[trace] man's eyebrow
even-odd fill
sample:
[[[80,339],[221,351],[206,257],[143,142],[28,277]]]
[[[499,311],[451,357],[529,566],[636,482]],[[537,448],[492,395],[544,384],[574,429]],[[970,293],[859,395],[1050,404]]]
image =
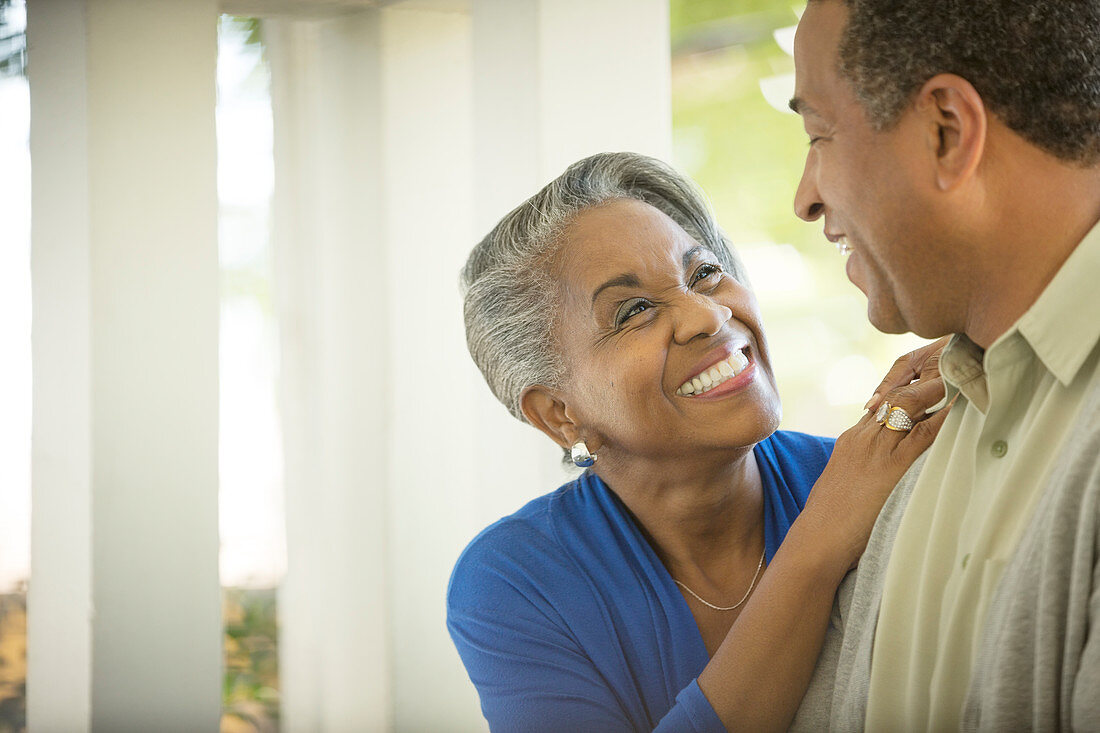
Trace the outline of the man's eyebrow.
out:
[[[592,304],[594,305],[597,298],[603,290],[613,287],[640,287],[640,282],[636,276],[632,274],[622,274],[605,282],[596,289],[592,297]]]
[[[795,96],[790,99],[789,104],[789,108],[795,113],[800,115],[809,114],[820,117],[819,113],[802,98]]]

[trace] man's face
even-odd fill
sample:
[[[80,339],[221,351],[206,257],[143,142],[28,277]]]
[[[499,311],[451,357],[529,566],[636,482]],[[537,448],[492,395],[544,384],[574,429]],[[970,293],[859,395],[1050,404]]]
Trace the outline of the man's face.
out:
[[[894,128],[876,133],[847,80],[838,74],[838,45],[849,15],[845,4],[837,0],[810,1],[799,25],[795,43],[796,86],[792,105],[802,117],[811,144],[795,200],[796,214],[808,222],[823,218],[825,235],[832,241],[846,243],[851,252],[845,266],[849,279],[868,296],[868,318],[878,330],[896,333],[911,331],[930,337],[938,327],[926,312],[946,285],[936,274],[934,228],[926,205],[927,196],[918,184],[928,175],[921,167],[929,155],[918,120],[908,112]]]

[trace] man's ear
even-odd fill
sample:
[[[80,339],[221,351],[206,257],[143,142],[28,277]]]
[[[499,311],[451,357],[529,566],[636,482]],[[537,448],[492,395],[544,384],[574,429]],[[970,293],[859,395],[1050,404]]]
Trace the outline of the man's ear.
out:
[[[938,74],[927,81],[920,90],[915,101],[917,111],[928,123],[930,149],[934,152],[934,163],[936,167],[936,185],[940,190],[949,191],[957,188],[971,177],[981,161],[985,148],[988,123],[988,114],[979,93],[966,79],[954,74]]]
[[[564,402],[556,392],[542,385],[533,385],[526,388],[521,395],[520,406],[527,421],[544,433],[560,446],[567,449],[578,440],[577,427],[570,418]]]

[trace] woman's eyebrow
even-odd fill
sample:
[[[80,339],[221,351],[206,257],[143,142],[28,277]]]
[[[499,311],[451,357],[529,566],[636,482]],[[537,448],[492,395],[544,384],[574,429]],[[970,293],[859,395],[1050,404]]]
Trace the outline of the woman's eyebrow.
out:
[[[593,305],[602,291],[612,287],[640,287],[640,281],[635,275],[627,273],[619,275],[601,284],[593,293],[592,300]],[[683,269],[687,270],[691,263],[699,253],[710,252],[707,248],[700,245],[696,245],[685,252],[682,256]]]
[[[703,252],[708,252],[710,251],[701,245],[698,245],[686,251],[682,257],[683,270],[687,270],[694,258],[699,254]]]
[[[596,289],[592,297],[592,304],[594,305],[597,298],[602,291],[608,288],[615,287],[640,287],[640,280],[634,274],[622,274],[605,282]]]

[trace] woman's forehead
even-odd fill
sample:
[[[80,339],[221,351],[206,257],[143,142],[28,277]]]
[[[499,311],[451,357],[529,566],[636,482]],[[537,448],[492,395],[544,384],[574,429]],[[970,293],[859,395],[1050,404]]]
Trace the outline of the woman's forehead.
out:
[[[581,212],[564,233],[562,244],[563,263],[562,274],[567,277],[594,280],[605,275],[608,270],[621,270],[623,274],[631,273],[641,276],[646,270],[657,269],[662,270],[673,264],[679,270],[685,253],[699,248],[699,244],[667,215],[647,203],[630,199],[616,201]]]

